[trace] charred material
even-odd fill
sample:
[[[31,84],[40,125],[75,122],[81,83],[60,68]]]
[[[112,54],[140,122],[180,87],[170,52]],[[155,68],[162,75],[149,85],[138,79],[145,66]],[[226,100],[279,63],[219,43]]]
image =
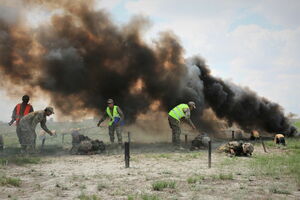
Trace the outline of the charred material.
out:
[[[79,134],[72,134],[72,146],[71,151],[70,149],[71,154],[88,155],[102,153],[105,151],[105,146],[103,142],[104,141],[94,140],[93,140],[86,136]]]

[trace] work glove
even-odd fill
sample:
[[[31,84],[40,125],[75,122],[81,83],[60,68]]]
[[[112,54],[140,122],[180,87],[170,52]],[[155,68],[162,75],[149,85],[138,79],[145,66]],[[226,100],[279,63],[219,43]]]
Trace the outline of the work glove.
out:
[[[13,123],[14,122],[9,122],[8,124],[10,127]]]

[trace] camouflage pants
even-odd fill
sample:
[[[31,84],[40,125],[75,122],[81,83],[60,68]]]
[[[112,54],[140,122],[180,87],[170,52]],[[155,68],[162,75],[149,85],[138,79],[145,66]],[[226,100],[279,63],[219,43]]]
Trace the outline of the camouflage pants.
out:
[[[4,147],[3,137],[4,136],[0,135],[0,151],[2,151]]]
[[[114,143],[114,138],[115,140],[114,133],[116,132],[118,140],[118,143],[121,144],[122,142],[122,134],[121,127],[118,125],[112,125],[108,127],[109,134],[110,138],[110,142],[113,143]]]
[[[22,134],[20,129],[18,125],[17,124],[16,130],[17,136],[22,149],[25,150],[26,149],[26,145],[24,144]]]
[[[21,147],[24,150],[31,152],[35,151],[36,141],[36,135],[35,130],[28,126],[23,126],[19,125],[18,127],[17,125],[17,133]]]
[[[179,123],[179,121],[170,116],[168,118],[170,128],[172,129],[172,143],[176,146],[180,146],[180,139],[181,131]]]

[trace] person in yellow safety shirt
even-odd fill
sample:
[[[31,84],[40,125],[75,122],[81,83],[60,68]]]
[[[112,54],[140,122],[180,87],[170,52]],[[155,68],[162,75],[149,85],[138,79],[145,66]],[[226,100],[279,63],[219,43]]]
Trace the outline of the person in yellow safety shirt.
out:
[[[110,142],[113,143],[114,143],[114,132],[116,132],[119,144],[122,144],[122,139],[121,124],[122,124],[124,119],[124,115],[122,111],[119,106],[115,105],[113,99],[108,99],[107,102],[108,107],[107,105],[106,111],[104,115],[99,121],[97,125],[99,127],[104,120],[108,117],[110,118],[110,120],[108,128],[110,138]]]
[[[195,130],[196,128],[194,124],[192,122],[190,118],[191,112],[194,109],[196,109],[196,106],[194,102],[191,101],[187,103],[189,104],[179,104],[168,113],[168,117],[169,125],[172,130],[172,141],[173,145],[179,148],[180,148],[180,139],[181,129],[179,124],[182,119],[185,118],[191,127]]]
[[[285,146],[286,145],[285,140],[285,138],[283,134],[276,134],[274,138],[274,142],[277,144],[281,144]]]

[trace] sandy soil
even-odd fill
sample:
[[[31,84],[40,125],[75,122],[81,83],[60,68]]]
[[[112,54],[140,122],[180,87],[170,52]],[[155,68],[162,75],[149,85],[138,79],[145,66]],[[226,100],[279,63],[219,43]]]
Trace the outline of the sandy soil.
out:
[[[226,165],[226,162],[230,162],[230,159],[223,154],[214,152],[212,158],[212,168],[208,169],[207,156],[207,151],[203,150],[195,152],[185,151],[174,151],[170,145],[161,143],[144,145],[132,144],[130,168],[124,168],[124,156],[121,150],[109,149],[109,153],[105,153],[100,155],[78,156],[74,156],[68,155],[66,151],[59,154],[43,156],[41,164],[34,164],[23,166],[17,166],[11,165],[0,168],[0,172],[5,174],[10,177],[19,177],[22,181],[21,187],[5,186],[0,186],[0,199],[77,199],[80,195],[84,194],[89,196],[94,195],[102,199],[126,199],[130,196],[136,199],[142,199],[143,195],[155,195],[161,199],[279,199],[300,199],[300,193],[297,189],[296,185],[291,179],[281,180],[275,180],[271,178],[265,178],[257,176],[245,165],[246,161],[252,158],[244,158],[240,157],[234,165]],[[175,188],[166,188],[162,191],[153,191],[152,184],[156,181],[175,181],[176,185]],[[272,186],[281,187],[289,188],[290,194],[277,194],[269,190]],[[204,176],[205,179],[192,184],[187,182],[188,177],[194,177],[198,175]],[[217,178],[220,174],[230,174],[234,175],[232,180],[224,180]],[[263,153],[261,148],[257,147],[255,153]]]

